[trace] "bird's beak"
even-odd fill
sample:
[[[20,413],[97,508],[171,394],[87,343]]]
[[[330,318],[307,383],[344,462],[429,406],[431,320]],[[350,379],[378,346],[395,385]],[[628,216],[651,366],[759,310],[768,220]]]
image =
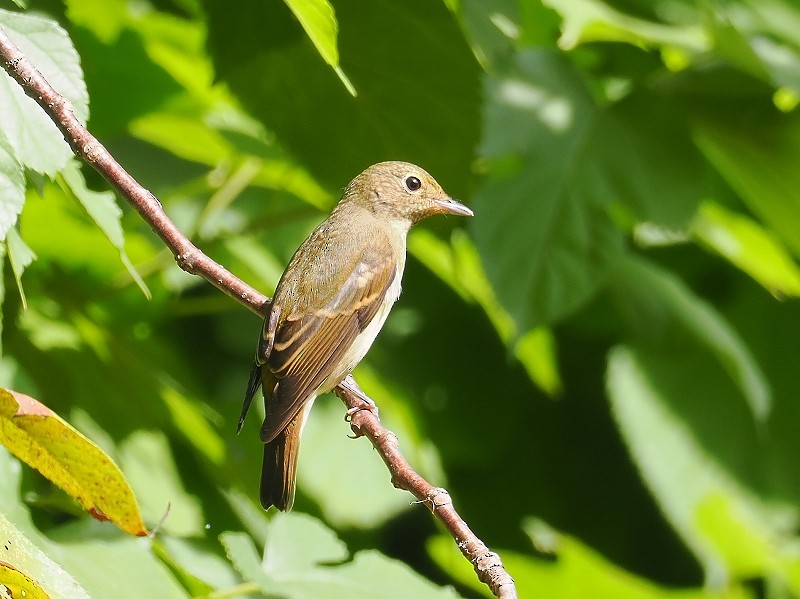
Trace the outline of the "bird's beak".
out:
[[[446,198],[448,199],[434,201],[438,213],[466,216],[473,216],[474,214],[472,210],[459,202],[451,198]]]

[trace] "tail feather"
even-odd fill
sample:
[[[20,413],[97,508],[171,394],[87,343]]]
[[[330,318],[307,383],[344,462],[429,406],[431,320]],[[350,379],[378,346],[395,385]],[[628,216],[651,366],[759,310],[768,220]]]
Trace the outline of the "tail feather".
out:
[[[303,423],[303,413],[296,416],[278,436],[264,446],[264,455],[260,491],[260,499],[263,507],[267,509],[274,504],[280,511],[289,511],[293,504],[295,496],[296,467],[300,441],[300,435]]]

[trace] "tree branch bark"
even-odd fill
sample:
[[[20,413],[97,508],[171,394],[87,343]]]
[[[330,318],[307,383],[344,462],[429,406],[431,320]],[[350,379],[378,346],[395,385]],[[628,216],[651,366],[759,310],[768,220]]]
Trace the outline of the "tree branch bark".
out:
[[[101,174],[123,199],[132,205],[172,252],[179,267],[190,274],[198,275],[254,313],[263,316],[269,299],[204,254],[179,230],[166,214],[160,202],[128,173],[74,115],[67,100],[54,90],[38,70],[15,45],[4,30],[0,27],[0,59],[5,70],[48,115],[61,132],[73,152]],[[470,529],[454,508],[448,492],[432,485],[416,473],[400,451],[396,436],[382,425],[372,402],[349,375],[334,391],[349,409],[351,428],[356,436],[366,436],[381,456],[391,474],[393,486],[410,492],[430,509],[453,537],[462,553],[472,564],[480,580],[489,586],[496,597],[503,599],[516,599],[517,595],[513,579],[505,570],[498,555],[492,552]]]

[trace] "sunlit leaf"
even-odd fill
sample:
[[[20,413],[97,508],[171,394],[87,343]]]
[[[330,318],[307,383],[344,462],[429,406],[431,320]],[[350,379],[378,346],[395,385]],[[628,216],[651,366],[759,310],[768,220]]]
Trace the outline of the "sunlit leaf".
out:
[[[646,338],[654,339],[677,332],[675,325],[690,335],[702,346],[711,352],[741,391],[756,421],[764,421],[769,414],[772,402],[772,393],[769,383],[760,366],[745,343],[733,327],[715,310],[706,302],[695,295],[674,275],[642,260],[629,259],[621,262],[613,283],[613,289],[619,299],[620,307],[638,334]]]
[[[535,384],[549,395],[557,395],[562,387],[555,352],[555,339],[550,331],[544,327],[532,329],[516,339],[515,325],[511,317],[498,300],[485,272],[473,243],[462,230],[453,231],[450,245],[425,229],[417,229],[409,236],[408,245],[409,251],[464,298],[478,303],[485,311],[504,343],[513,345],[513,352],[523,365]]]
[[[124,234],[121,223],[122,212],[117,204],[113,193],[109,191],[103,192],[96,192],[89,189],[77,164],[74,160],[62,173],[65,182],[76,198],[112,244],[119,252],[120,258],[127,271],[148,299],[152,296],[150,290],[131,262],[125,250],[125,243]]]
[[[88,599],[89,595],[74,579],[24,535],[4,514],[0,512],[0,588],[4,585],[10,589],[12,598],[23,597],[31,599],[43,599],[49,597],[53,599]]]
[[[50,599],[50,597],[35,580],[26,574],[16,569],[10,564],[0,561],[0,596],[13,598],[18,596],[29,597],[32,599]],[[4,593],[7,589],[8,594]]]
[[[337,45],[338,26],[333,8],[327,0],[284,0],[300,22],[311,40],[326,63],[332,67],[350,94],[356,96],[356,91],[340,66]]]
[[[558,44],[565,49],[571,49],[579,44],[596,41],[625,42],[636,45],[649,46],[669,45],[682,47],[696,51],[704,50],[708,44],[705,33],[698,23],[690,27],[683,24],[668,25],[635,17],[617,10],[599,0],[545,0],[544,4],[559,12],[563,16],[562,34]]]
[[[37,16],[0,10],[0,24],[28,59],[44,76],[53,88],[68,100],[76,117],[84,123],[88,117],[88,96],[78,56],[67,33],[54,21]],[[72,152],[53,122],[33,100],[25,95],[21,88],[5,72],[0,77],[0,113],[5,116],[0,121],[0,130],[13,148],[17,158],[24,166],[52,177],[65,166],[72,156]]]
[[[200,503],[185,488],[172,457],[172,452],[163,433],[154,431],[137,430],[120,445],[120,461],[124,468],[141,504],[143,513],[149,521],[159,522],[163,518],[161,528],[170,533],[179,536],[199,535],[204,529],[205,519]]]
[[[25,196],[25,181],[22,168],[15,156],[14,152],[0,131],[0,240],[5,239],[6,234],[15,224],[24,204]]]
[[[214,464],[222,466],[225,458],[225,445],[219,434],[208,422],[197,402],[192,401],[179,393],[174,389],[166,387],[163,391],[162,395],[165,403],[175,425],[182,433],[188,441],[194,445],[199,452],[203,454]]]
[[[335,534],[318,521],[301,514],[277,514],[270,523],[263,564],[259,561],[253,541],[243,533],[223,533],[220,538],[232,562],[245,579],[257,583],[264,593],[275,594],[292,599],[312,596],[319,599],[333,599],[344,597],[355,599],[397,599],[410,597],[429,598],[458,598],[452,589],[438,587],[417,575],[403,564],[373,551],[361,551],[350,561],[332,566],[320,565],[331,561],[339,562],[347,557],[347,550]]]
[[[79,433],[45,406],[29,396],[0,388],[0,433],[3,445],[18,457],[60,487],[79,502],[83,508],[99,519],[109,520],[128,533],[141,536],[147,534],[134,496],[124,477],[112,460],[89,440]]]
[[[671,523],[704,566],[707,580],[722,584],[732,576],[745,577],[778,575],[796,594],[799,583],[800,559],[788,546],[797,540],[786,524],[798,516],[794,508],[764,501],[739,479],[760,462],[754,427],[749,432],[735,426],[739,418],[727,395],[733,391],[704,367],[697,355],[654,356],[637,348],[620,346],[612,351],[609,361],[608,390],[614,416],[643,478]],[[709,412],[704,414],[692,408],[691,401],[702,396]],[[712,444],[707,431],[725,429]],[[722,407],[730,406],[731,414],[711,410],[711,405]],[[737,455],[753,463],[745,466]]]
[[[34,253],[24,242],[15,228],[8,229],[6,241],[9,259],[12,269],[22,301],[24,309],[28,307],[23,287],[21,278],[24,271],[37,257]]]
[[[739,194],[748,206],[764,223],[772,228],[796,257],[800,257],[800,236],[796,235],[800,227],[800,171],[796,167],[800,157],[800,115],[796,112],[785,115],[770,111],[757,111],[746,119],[737,120],[735,124],[724,117],[734,113],[734,106],[732,110],[697,121],[697,140],[700,147],[726,180]]]
[[[733,585],[727,590],[717,591],[695,588],[669,589],[628,571],[609,561],[600,554],[577,539],[561,532],[552,531],[550,540],[553,544],[546,549],[551,555],[524,554],[518,551],[499,551],[504,565],[513,576],[519,596],[531,599],[583,599],[589,597],[624,599],[754,599],[753,595],[741,586]],[[479,592],[488,599],[493,597],[488,588],[477,580],[473,569],[454,545],[451,538],[439,535],[430,540],[427,549],[440,568],[460,582]],[[526,522],[525,531],[537,543],[534,523]]]
[[[713,202],[707,202],[702,205],[693,224],[692,231],[699,241],[751,276],[774,294],[780,296],[800,296],[800,269],[782,244],[771,232],[748,217],[733,212]]]
[[[67,14],[71,22],[91,30],[98,38],[107,43],[114,41],[124,27],[128,17],[127,7],[124,0],[106,0],[100,4],[95,4],[91,1],[81,0],[66,0]]]

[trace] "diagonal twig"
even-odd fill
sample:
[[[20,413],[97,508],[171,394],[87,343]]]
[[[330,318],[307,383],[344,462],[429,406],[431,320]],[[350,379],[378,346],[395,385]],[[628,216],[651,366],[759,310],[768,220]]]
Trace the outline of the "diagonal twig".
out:
[[[51,87],[44,78],[0,27],[0,60],[4,69],[48,115],[59,129],[74,153],[99,172],[120,195],[133,206],[173,253],[177,263],[184,271],[201,277],[254,313],[263,315],[270,299],[242,281],[203,253],[180,231],[166,214],[158,200],[128,173],[74,115],[68,101]],[[517,595],[513,580],[504,568],[498,555],[490,551],[457,513],[446,490],[434,487],[414,471],[399,449],[396,436],[382,426],[376,411],[369,409],[374,405],[349,375],[334,391],[349,408],[351,428],[357,436],[366,436],[381,456],[391,474],[393,486],[409,491],[429,508],[453,537],[462,553],[472,564],[480,580],[489,586],[496,597],[503,599],[516,599]]]

